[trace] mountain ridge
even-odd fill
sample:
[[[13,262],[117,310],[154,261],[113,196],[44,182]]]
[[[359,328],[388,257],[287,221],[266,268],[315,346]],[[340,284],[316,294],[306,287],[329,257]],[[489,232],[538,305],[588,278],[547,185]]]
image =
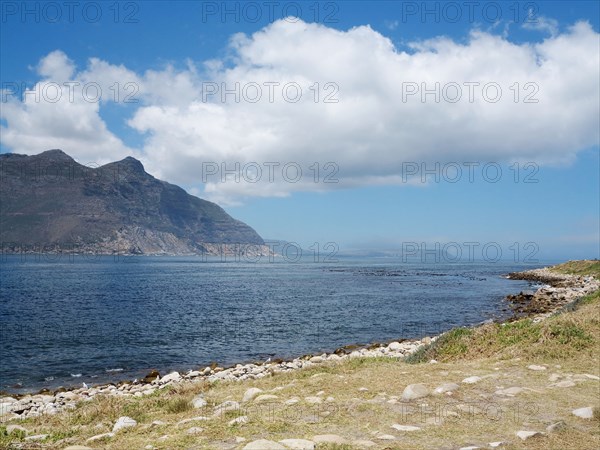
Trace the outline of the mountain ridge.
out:
[[[248,225],[231,217],[218,205],[191,195],[179,186],[158,179],[146,172],[141,162],[131,156],[93,168],[80,164],[62,150],[54,149],[30,156],[12,153],[0,154],[0,239],[4,251],[8,252],[41,247],[61,252],[68,251],[106,254],[123,253],[146,254],[203,254],[212,255],[236,252],[262,254],[268,250],[259,234]]]

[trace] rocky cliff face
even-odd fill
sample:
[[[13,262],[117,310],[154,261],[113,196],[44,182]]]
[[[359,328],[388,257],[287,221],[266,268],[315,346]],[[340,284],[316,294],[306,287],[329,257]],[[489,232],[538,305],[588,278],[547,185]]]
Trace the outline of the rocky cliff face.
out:
[[[79,164],[61,150],[49,150],[38,155],[0,154],[0,239],[4,251],[65,251],[107,253],[168,254],[214,254],[234,252],[260,254],[268,252],[263,240],[252,228],[230,216],[216,204],[190,195],[179,187],[157,179],[147,173],[139,161],[131,157],[96,168],[90,168]]]

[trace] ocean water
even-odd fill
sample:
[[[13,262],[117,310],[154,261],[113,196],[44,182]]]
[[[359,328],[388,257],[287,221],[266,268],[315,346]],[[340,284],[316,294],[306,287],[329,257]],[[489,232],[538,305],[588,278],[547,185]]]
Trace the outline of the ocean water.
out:
[[[543,266],[508,263],[424,264],[407,263],[391,258],[337,258],[337,262],[317,263],[308,257],[296,263],[260,261],[256,263],[200,259],[196,257],[41,257],[33,255],[4,255],[0,264],[0,390],[11,392],[29,392],[44,388],[101,383],[143,376],[152,369],[181,371],[217,362],[221,365],[331,351],[348,344],[361,344],[436,334],[456,326],[469,325],[509,315],[503,296],[531,287],[528,282],[508,280],[501,276],[509,272]]]

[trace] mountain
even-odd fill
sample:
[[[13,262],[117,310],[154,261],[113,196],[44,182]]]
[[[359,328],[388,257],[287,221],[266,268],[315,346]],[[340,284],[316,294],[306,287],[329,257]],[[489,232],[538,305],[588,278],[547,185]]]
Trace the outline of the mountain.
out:
[[[268,250],[262,238],[248,225],[231,217],[219,206],[211,202],[192,196],[179,187],[157,179],[145,172],[141,162],[131,157],[96,168],[81,165],[61,150],[50,150],[37,155],[0,154],[0,239],[4,251],[29,251],[43,248],[47,250],[81,252],[155,254],[230,254],[237,251],[261,254]]]

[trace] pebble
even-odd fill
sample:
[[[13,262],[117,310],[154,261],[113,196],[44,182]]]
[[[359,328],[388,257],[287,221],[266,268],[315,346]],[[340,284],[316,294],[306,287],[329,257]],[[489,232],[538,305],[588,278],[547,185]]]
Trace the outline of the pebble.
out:
[[[234,401],[226,401],[215,407],[214,412],[215,415],[220,415],[226,412],[231,411],[238,410],[240,409],[240,405],[238,402]]]
[[[86,442],[94,442],[100,440],[111,438],[115,436],[115,433],[111,432],[107,433],[105,433],[93,436],[87,439]]]
[[[26,437],[25,436],[25,441],[39,441],[44,440],[50,435],[46,434],[36,434],[38,435],[34,435]]]
[[[415,431],[419,431],[422,429],[419,427],[407,425],[394,424],[390,426],[398,431],[409,431],[407,432]]]
[[[312,440],[317,444],[334,444],[343,445],[347,444],[346,439],[338,435],[332,434],[327,434],[323,435],[315,435]]]
[[[264,439],[260,439],[249,443],[243,447],[243,450],[286,450],[286,447],[276,442]]]
[[[228,422],[228,425],[231,426],[239,425],[248,423],[248,417],[246,416],[240,416]]]
[[[376,438],[379,440],[396,440],[396,437],[392,435],[386,434],[378,434]]]
[[[517,432],[516,431],[516,436],[520,438],[522,440],[526,440],[532,437],[539,436],[541,435],[541,433],[534,431],[521,430]]]
[[[425,385],[421,384],[412,384],[407,386],[404,390],[402,394],[402,401],[408,401],[425,397],[429,396],[429,389]]]
[[[279,397],[277,395],[267,394],[262,394],[264,395],[260,395],[253,400],[257,403],[270,401],[277,400]]]
[[[593,415],[593,408],[591,407],[586,407],[582,408],[576,409],[572,411],[572,414],[580,418],[587,419],[592,419]]]
[[[243,396],[242,402],[248,402],[252,400],[261,393],[263,392],[263,390],[255,387],[254,387],[247,389]]]
[[[195,409],[200,409],[206,406],[207,402],[205,398],[204,398],[202,394],[198,394],[200,395],[195,396],[192,401],[192,404]]]
[[[454,383],[445,383],[438,387],[434,390],[434,394],[441,394],[449,392],[453,392],[459,388],[459,385]]]
[[[199,417],[195,417],[181,420],[175,425],[180,426],[189,423],[198,421],[202,421],[211,420],[207,417],[203,416],[197,416]]]
[[[499,395],[513,397],[518,394],[523,392],[524,390],[523,388],[519,387],[512,387],[504,389],[498,390],[494,394]]]
[[[134,419],[131,418],[126,416],[121,416],[114,425],[113,428],[112,432],[115,433],[120,430],[126,428],[134,427],[138,424],[137,423]]]
[[[492,448],[497,448],[505,445],[506,443],[503,441],[497,441],[493,442],[490,442],[488,445]]]
[[[289,449],[300,450],[315,450],[315,444],[313,441],[302,439],[285,439],[278,442],[285,446],[285,447]]]
[[[527,368],[534,371],[544,371],[548,369],[544,366],[536,365],[529,365]]]
[[[553,387],[558,387],[563,388],[572,387],[576,386],[576,383],[574,381],[570,380],[565,380],[563,381],[551,384],[550,386]]]
[[[472,376],[462,380],[463,383],[470,384],[474,384],[480,381],[481,381],[482,378],[478,376]]]
[[[169,382],[176,382],[181,381],[182,378],[179,372],[173,372],[164,376],[160,381],[161,384],[165,384]]]

